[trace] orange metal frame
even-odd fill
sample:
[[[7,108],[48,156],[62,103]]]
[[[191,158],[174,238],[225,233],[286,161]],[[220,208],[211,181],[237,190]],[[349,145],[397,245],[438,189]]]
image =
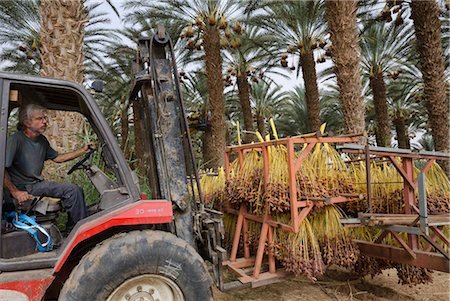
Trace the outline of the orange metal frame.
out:
[[[225,170],[228,178],[230,170],[230,155],[236,152],[242,169],[245,158],[245,153],[256,150],[262,153],[263,163],[263,176],[264,186],[268,183],[270,169],[268,152],[270,146],[284,145],[287,149],[288,159],[288,166],[291,224],[286,224],[277,222],[272,219],[268,207],[266,207],[263,216],[248,213],[246,205],[242,204],[238,212],[233,210],[238,215],[232,248],[229,260],[223,263],[229,268],[240,276],[239,280],[243,283],[251,283],[253,287],[271,282],[278,278],[285,276],[284,272],[276,272],[275,257],[270,246],[268,249],[268,272],[261,273],[266,242],[271,246],[273,245],[273,232],[275,227],[280,227],[284,230],[296,233],[299,231],[299,225],[310,212],[314,205],[314,202],[310,200],[303,201],[297,199],[297,195],[296,174],[304,161],[311,152],[316,144],[321,143],[342,143],[357,142],[359,135],[334,137],[313,137],[309,135],[305,136],[292,137],[273,141],[228,147],[225,154]],[[256,255],[254,259],[250,257],[248,225],[248,220],[254,221],[262,224],[260,237]],[[244,244],[244,258],[237,258],[237,253],[241,234],[243,234]],[[351,200],[341,196],[336,196],[323,201],[330,203],[335,203]],[[299,144],[306,144],[299,157],[295,158],[294,147]],[[250,276],[242,269],[253,267],[253,274]]]
[[[407,234],[407,243],[399,236],[395,230],[387,229],[383,231],[374,243],[357,241],[360,250],[368,255],[388,259],[399,262],[407,263],[422,267],[431,268],[446,272],[450,272],[449,265],[449,255],[441,248],[436,243],[437,239],[441,240],[447,247],[450,247],[450,240],[444,235],[440,226],[429,226],[433,232],[431,236],[421,234],[428,243],[428,247],[424,250],[420,250],[418,242],[418,235],[414,234]],[[420,216],[420,211],[415,204],[415,191],[418,187],[418,179],[414,180],[414,159],[427,160],[420,173],[426,174],[436,160],[449,160],[448,155],[439,155],[406,153],[393,151],[373,150],[366,148],[365,150],[347,149],[344,147],[342,150],[348,153],[355,153],[372,155],[372,158],[379,157],[388,158],[402,177],[403,181],[404,214],[410,214],[415,213]],[[389,234],[400,244],[402,248],[394,248],[388,245],[382,244],[382,240]],[[441,254],[429,253],[433,247]],[[418,219],[409,226],[413,227],[417,225]],[[370,162],[366,162],[366,168],[370,169]],[[395,159],[401,157],[401,164]],[[368,180],[366,185],[370,185],[370,180]],[[425,251],[425,255],[421,254]]]

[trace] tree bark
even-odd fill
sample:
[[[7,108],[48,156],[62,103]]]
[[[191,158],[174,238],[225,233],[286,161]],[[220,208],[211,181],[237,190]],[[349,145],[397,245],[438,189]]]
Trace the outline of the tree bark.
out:
[[[320,117],[320,103],[317,82],[316,68],[314,59],[314,55],[313,51],[307,51],[309,52],[300,55],[301,67],[304,81],[305,89],[305,95],[307,104],[308,116],[308,126],[310,132],[315,132],[319,129],[321,124]]]
[[[41,68],[40,72],[41,76],[63,79],[72,81],[82,84],[84,77],[84,30],[87,20],[87,16],[83,0],[40,0],[40,7],[41,22],[40,27],[40,44]],[[56,150],[64,152],[73,150],[78,147],[80,142],[79,135],[85,127],[84,117],[78,113],[58,111],[48,111],[50,122],[49,130],[45,133],[50,143]],[[65,177],[64,168],[58,168],[51,162],[47,162],[44,175],[47,179],[58,181]]]
[[[357,5],[358,1],[354,0],[339,1],[327,0],[326,5],[326,17],[330,31],[332,44],[331,49],[339,92],[339,96],[342,107],[344,118],[345,131],[350,134],[363,133],[365,129],[364,111],[360,67],[360,54],[359,39],[356,20]]]
[[[259,114],[257,116],[257,126],[258,130],[264,139],[265,135],[265,119],[263,115]]]
[[[249,85],[246,73],[241,71],[237,78],[238,94],[243,115],[244,125],[244,129],[249,132],[254,132],[253,117],[250,102],[250,85]],[[245,133],[244,138],[244,143],[250,143],[253,139],[253,133]]]
[[[224,154],[226,146],[225,133],[226,135],[225,110],[223,91],[224,89],[222,75],[222,60],[220,52],[219,32],[218,28],[207,25],[205,31],[203,41],[204,41],[205,61],[207,78],[208,94],[210,117],[210,123],[205,132],[203,144],[204,150],[204,162],[206,168],[216,168],[224,165]]]
[[[448,84],[445,79],[444,72],[444,64],[441,37],[441,23],[439,19],[440,10],[436,0],[412,0],[411,5],[411,17],[413,20],[415,31],[417,48],[419,55],[419,62],[424,84],[424,93],[426,105],[429,115],[429,122],[436,151],[449,151],[449,123]],[[450,171],[450,163],[448,160],[447,163],[442,165],[448,175]]]
[[[386,88],[384,81],[383,76],[381,72],[375,72],[375,74],[370,77],[370,86],[372,90],[375,111],[376,133],[376,138],[377,146],[390,147],[391,145],[391,129],[389,119],[388,107],[387,103]]]
[[[410,149],[410,143],[409,138],[407,133],[406,124],[404,118],[400,117],[401,116],[396,116],[393,121],[395,127],[398,144],[398,148],[409,149]]]

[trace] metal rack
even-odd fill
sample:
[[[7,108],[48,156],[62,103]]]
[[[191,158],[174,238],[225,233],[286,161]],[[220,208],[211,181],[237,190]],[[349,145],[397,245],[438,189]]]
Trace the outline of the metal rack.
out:
[[[283,145],[287,148],[288,162],[288,169],[290,204],[290,224],[286,224],[275,221],[272,217],[267,206],[263,215],[257,215],[248,212],[245,204],[241,205],[239,211],[233,210],[228,211],[237,214],[237,221],[232,248],[229,260],[224,262],[224,265],[239,276],[239,280],[244,284],[250,283],[252,287],[260,286],[277,281],[287,275],[284,271],[276,268],[275,256],[272,252],[271,248],[268,248],[267,261],[268,271],[262,272],[264,252],[266,243],[269,245],[274,245],[273,234],[274,228],[279,227],[286,231],[297,233],[301,222],[306,218],[317,201],[321,201],[325,203],[336,203],[349,201],[350,199],[344,196],[337,196],[319,200],[297,200],[296,174],[304,161],[318,143],[346,143],[358,141],[359,135],[332,137],[321,137],[316,134],[286,138],[274,141],[257,143],[238,146],[228,147],[225,154],[225,170],[228,177],[230,169],[230,155],[236,153],[242,169],[245,158],[245,153],[254,150],[261,152],[263,160],[263,177],[264,185],[267,185],[270,171],[268,149],[271,146]],[[257,222],[261,224],[261,230],[256,255],[253,259],[250,255],[248,225],[248,220]],[[243,239],[244,258],[237,258],[237,253],[242,233]],[[299,157],[295,158],[295,145],[306,144]]]
[[[357,218],[342,220],[345,225],[357,225],[381,227],[384,231],[374,242],[362,241],[357,241],[360,251],[367,255],[427,268],[449,272],[449,255],[437,243],[437,239],[442,241],[449,247],[449,240],[442,232],[442,226],[449,224],[450,218],[449,214],[438,216],[427,216],[424,174],[429,171],[433,162],[437,160],[450,160],[450,154],[446,153],[431,152],[413,153],[407,150],[367,147],[355,144],[345,144],[338,149],[347,153],[359,154],[365,157],[367,176],[367,193],[366,197],[370,208],[372,204],[370,170],[370,161],[376,158],[383,157],[391,161],[403,179],[403,196],[405,207],[405,211],[400,220],[399,216],[375,214],[360,214]],[[273,141],[228,147],[225,154],[225,170],[228,177],[230,170],[230,158],[231,154],[236,154],[242,169],[246,153],[255,150],[261,153],[263,164],[263,184],[267,185],[270,171],[268,149],[271,146],[283,145],[287,148],[290,207],[290,223],[286,224],[275,221],[266,206],[264,213],[259,215],[248,212],[247,204],[241,204],[239,210],[228,209],[229,212],[237,215],[237,219],[230,259],[222,263],[237,275],[240,282],[255,287],[278,281],[288,274],[282,269],[277,269],[275,257],[270,247],[274,242],[274,229],[278,227],[285,231],[297,233],[301,222],[307,217],[311,210],[317,202],[329,204],[353,201],[361,198],[353,196],[338,195],[323,199],[298,200],[297,195],[296,174],[304,161],[318,143],[353,143],[358,141],[358,136],[321,137],[316,134],[312,134]],[[261,232],[255,257],[250,256],[248,221],[253,221],[261,224]],[[413,159],[422,159],[427,161],[417,180],[414,180]],[[382,243],[389,234],[402,246],[400,248]],[[423,250],[418,249],[418,236],[424,237],[428,244],[427,248]],[[305,145],[299,156],[295,157],[294,152],[296,145]],[[243,257],[237,258],[239,244],[243,238]],[[419,188],[419,209],[414,205],[416,188]],[[407,243],[398,235],[399,231],[408,233]],[[397,161],[398,156],[402,159],[401,164]],[[267,250],[267,257],[264,261],[264,255]],[[437,252],[430,252],[433,248]],[[378,224],[374,224],[377,219]],[[390,223],[386,224],[389,219]]]

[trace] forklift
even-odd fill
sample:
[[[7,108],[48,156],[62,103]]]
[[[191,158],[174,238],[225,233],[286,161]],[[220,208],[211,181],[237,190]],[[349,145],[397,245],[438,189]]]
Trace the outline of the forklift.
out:
[[[84,172],[97,192],[96,199],[86,200],[90,205],[90,215],[77,223],[71,232],[65,237],[60,233],[56,219],[61,206],[58,200],[37,196],[26,208],[0,206],[0,300],[20,301],[57,300],[145,300],[187,300],[212,300],[213,277],[218,286],[223,286],[221,268],[226,252],[221,246],[224,233],[221,213],[204,207],[203,201],[180,89],[180,82],[171,39],[160,25],[152,37],[140,38],[130,100],[140,104],[140,125],[144,132],[145,161],[143,165],[151,194],[149,198],[139,190],[138,178],[128,165],[115,137],[92,95],[83,87],[70,81],[9,73],[0,73],[0,179],[4,178],[6,142],[14,115],[18,108],[33,102],[49,110],[81,113],[94,132],[99,146],[97,153],[103,164],[95,164],[92,159],[95,151],[91,150],[70,168],[69,172]],[[4,190],[2,185],[0,199],[4,200]],[[208,267],[205,263],[205,259],[211,262]]]

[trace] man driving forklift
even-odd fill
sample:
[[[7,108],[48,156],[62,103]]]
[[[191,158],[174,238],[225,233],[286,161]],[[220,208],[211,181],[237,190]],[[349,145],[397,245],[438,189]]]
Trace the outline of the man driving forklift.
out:
[[[44,161],[49,160],[60,163],[72,160],[81,156],[94,147],[94,144],[87,144],[80,149],[62,154],[60,154],[51,147],[47,139],[43,134],[47,128],[48,122],[47,112],[45,108],[35,104],[28,104],[19,111],[18,131],[9,138],[7,142],[5,167],[4,186],[7,190],[5,193],[5,198],[6,202],[11,201],[11,197],[17,201],[17,206],[21,206],[32,198],[32,196],[45,196],[57,198],[61,198],[63,206],[68,213],[68,219],[66,227],[67,232],[70,232],[77,222],[87,216],[87,210],[82,189],[75,184],[54,182],[44,180],[41,174],[44,165]]]

